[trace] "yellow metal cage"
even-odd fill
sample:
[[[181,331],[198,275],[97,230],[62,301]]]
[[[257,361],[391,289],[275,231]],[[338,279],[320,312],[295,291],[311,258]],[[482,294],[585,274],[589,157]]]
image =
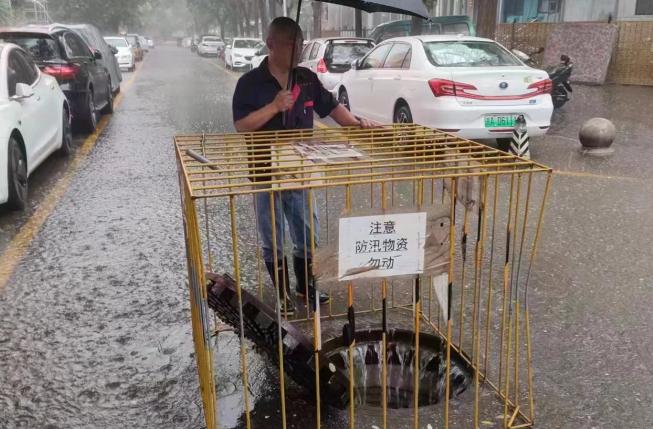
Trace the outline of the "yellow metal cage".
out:
[[[528,289],[551,178],[551,168],[436,130],[412,124],[397,124],[376,129],[340,128],[225,134],[180,135],[175,137],[185,234],[193,334],[206,427],[223,427],[218,418],[221,402],[215,393],[225,364],[214,350],[224,325],[209,304],[215,273],[226,273],[233,282],[233,317],[227,320],[237,334],[243,427],[352,427],[510,428],[533,427],[535,421],[528,297]],[[325,274],[338,256],[339,220],[359,214],[434,212],[437,222],[440,268],[411,276],[356,278],[343,281],[343,276]],[[303,298],[294,317],[282,317],[279,309],[284,305],[263,267],[254,202],[262,194],[273,204],[282,192],[302,190],[303,202],[319,221],[310,216],[310,233],[305,246],[315,261],[318,287],[331,295],[329,306],[315,306]],[[270,306],[276,319],[273,350],[269,358],[276,368],[271,383],[280,414],[262,420],[254,415],[256,405],[250,391],[252,344],[246,339],[254,298]],[[416,378],[410,384],[413,394],[400,406],[392,401],[391,382],[387,326],[413,332],[408,338],[414,358],[405,373]],[[361,367],[366,361],[354,351],[358,332],[383,325],[378,375],[380,386],[374,407],[368,405],[361,389]],[[288,396],[298,380],[287,380],[290,362],[284,355],[291,347],[284,341],[292,328],[311,339],[307,366],[313,379],[307,381],[306,405],[297,410],[296,399],[289,403]],[[324,367],[333,369],[325,350],[330,338],[339,343],[344,327],[356,317],[354,337],[343,343],[343,410],[330,410]],[[423,400],[419,392],[426,363],[422,333],[435,336],[441,343],[440,375],[440,400]],[[466,392],[452,392],[454,357],[471,371]],[[290,247],[283,228],[282,252]],[[444,279],[444,288],[435,287],[437,276]],[[271,225],[280,221],[271,209]]]

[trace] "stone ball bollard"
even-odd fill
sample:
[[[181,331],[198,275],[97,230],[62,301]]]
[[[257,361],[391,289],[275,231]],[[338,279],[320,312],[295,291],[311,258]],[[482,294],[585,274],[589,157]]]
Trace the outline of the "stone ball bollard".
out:
[[[606,118],[592,118],[585,122],[582,126],[579,132],[579,139],[582,146],[582,154],[601,156],[611,154],[615,151],[611,146],[616,136],[616,130],[614,124]]]

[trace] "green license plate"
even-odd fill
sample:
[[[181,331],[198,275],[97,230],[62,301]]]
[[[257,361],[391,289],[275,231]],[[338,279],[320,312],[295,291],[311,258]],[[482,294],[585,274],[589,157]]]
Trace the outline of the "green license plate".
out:
[[[512,128],[515,126],[515,122],[518,115],[486,115],[484,118],[485,128]]]

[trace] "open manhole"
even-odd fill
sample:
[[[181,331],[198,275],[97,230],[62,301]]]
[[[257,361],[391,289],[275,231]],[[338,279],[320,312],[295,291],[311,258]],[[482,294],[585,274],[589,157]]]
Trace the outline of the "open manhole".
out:
[[[396,409],[413,407],[414,399],[415,335],[411,330],[393,329],[387,333],[387,395],[388,407]],[[356,403],[382,407],[382,356],[382,329],[357,331],[354,349],[354,377],[355,391],[354,395]],[[446,345],[439,336],[421,333],[419,355],[419,379],[418,400],[419,406],[435,405],[445,398],[446,369]],[[322,351],[326,361],[321,367],[320,379],[327,384],[323,387],[331,397],[328,402],[344,407],[349,401],[349,379],[350,375],[348,349],[342,338],[338,337],[324,343]],[[473,379],[473,368],[452,348],[451,353],[450,397],[456,397],[466,390]]]

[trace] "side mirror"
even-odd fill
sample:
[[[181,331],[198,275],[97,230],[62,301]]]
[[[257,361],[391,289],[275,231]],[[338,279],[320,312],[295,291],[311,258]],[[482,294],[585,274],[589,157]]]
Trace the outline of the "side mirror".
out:
[[[94,49],[92,50],[93,58],[97,60],[101,60],[103,57],[100,51]]]
[[[111,51],[114,55],[118,54],[118,49],[116,47],[112,46],[110,46]]]
[[[359,68],[360,64],[360,58],[351,62],[351,69],[355,70]]]
[[[34,94],[33,90],[31,86],[24,83],[17,83],[16,86],[16,94],[10,98],[13,100],[20,100],[32,97]]]

